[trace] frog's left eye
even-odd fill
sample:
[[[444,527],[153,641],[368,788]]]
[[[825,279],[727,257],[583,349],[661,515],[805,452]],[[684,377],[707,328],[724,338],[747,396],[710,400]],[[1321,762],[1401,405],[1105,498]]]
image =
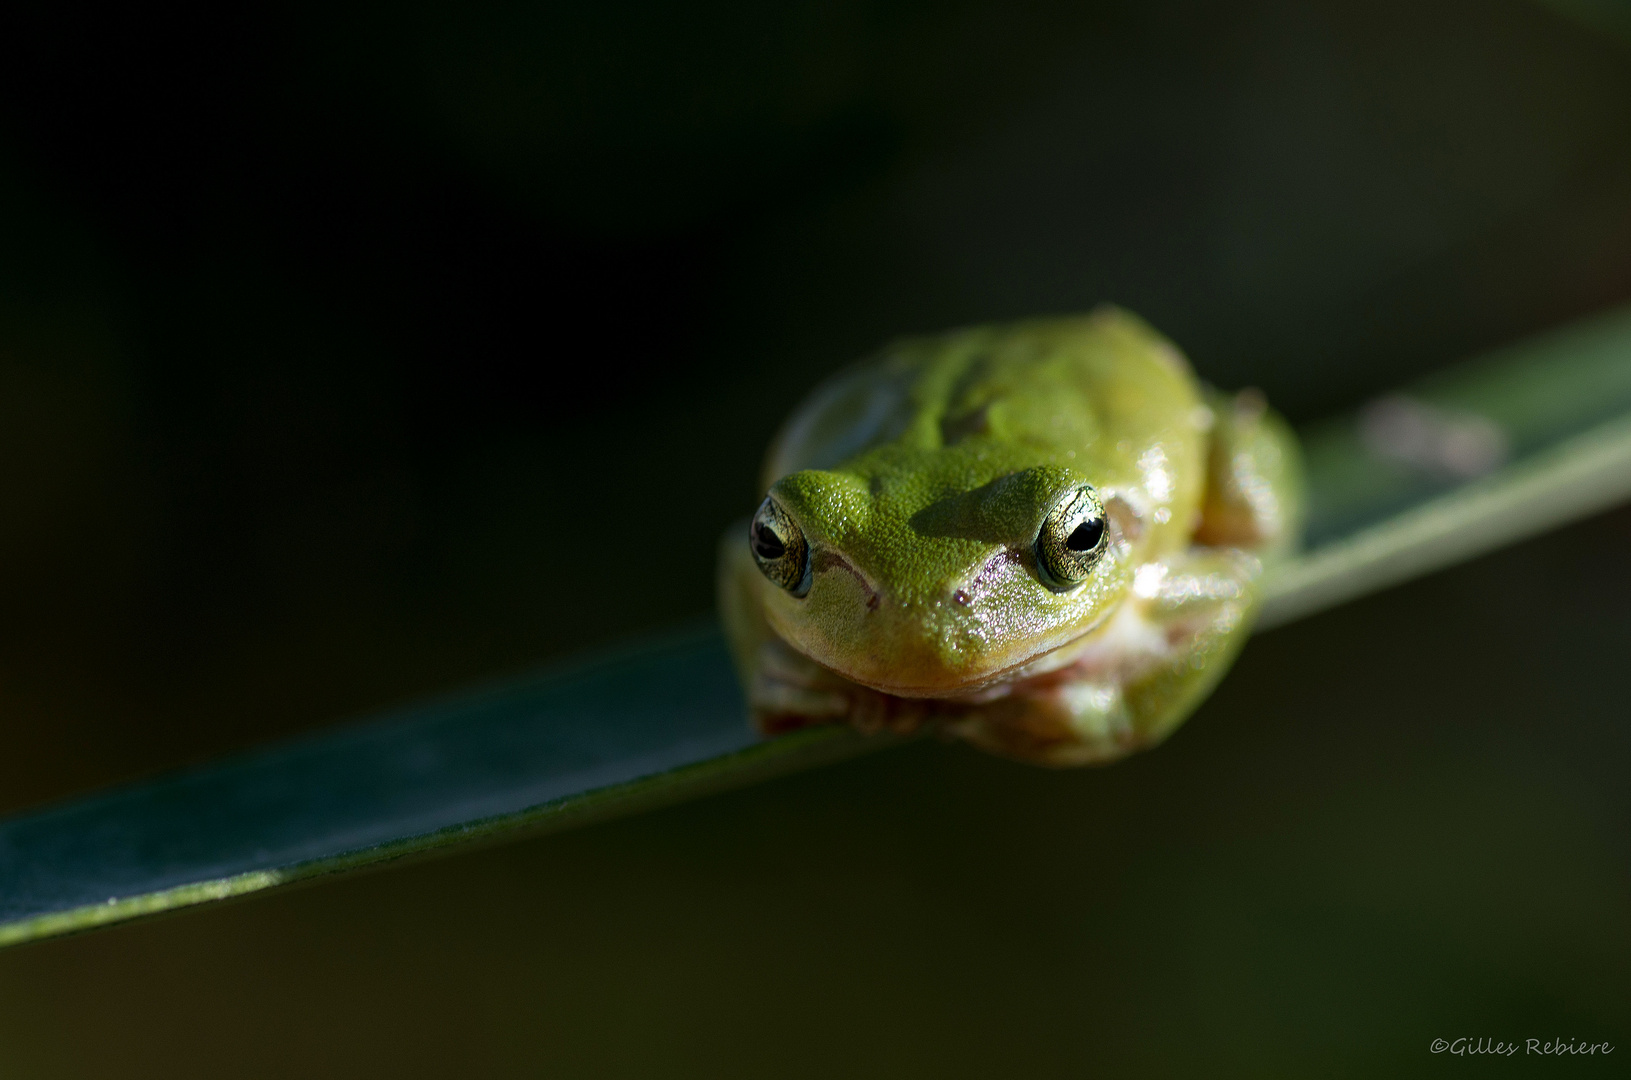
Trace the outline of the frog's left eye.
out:
[[[1049,512],[1043,522],[1035,543],[1035,552],[1042,579],[1053,591],[1064,592],[1084,582],[1108,548],[1108,534],[1103,503],[1091,486],[1083,485],[1064,494]]]
[[[796,597],[803,597],[810,590],[811,576],[808,544],[801,530],[793,519],[774,499],[766,497],[751,522],[749,532],[749,546],[756,563],[767,578]]]

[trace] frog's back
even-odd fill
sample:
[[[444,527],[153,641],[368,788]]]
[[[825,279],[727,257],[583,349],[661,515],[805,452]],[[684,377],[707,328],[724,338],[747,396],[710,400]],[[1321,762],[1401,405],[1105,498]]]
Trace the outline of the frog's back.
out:
[[[822,384],[793,415],[766,455],[763,486],[800,469],[836,470],[874,476],[892,468],[941,479],[934,487],[971,489],[1009,472],[1041,465],[1065,466],[1088,475],[1099,488],[1142,488],[1161,531],[1187,535],[1201,504],[1207,412],[1189,365],[1171,343],[1133,315],[1108,306],[1086,316],[1035,320],[901,341]]]

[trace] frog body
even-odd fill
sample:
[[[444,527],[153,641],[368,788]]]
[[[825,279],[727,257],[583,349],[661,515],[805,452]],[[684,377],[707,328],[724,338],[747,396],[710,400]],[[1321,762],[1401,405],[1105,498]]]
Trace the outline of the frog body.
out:
[[[1230,397],[1203,389],[1178,350],[1141,320],[1119,309],[1102,308],[1089,315],[969,329],[897,343],[821,385],[788,421],[767,454],[762,477],[766,498],[747,530],[727,532],[720,552],[721,617],[756,721],[767,734],[824,722],[909,732],[926,723],[1007,756],[1056,766],[1108,761],[1165,738],[1218,681],[1249,632],[1262,566],[1296,545],[1302,503],[1297,453],[1290,431],[1253,391]]]

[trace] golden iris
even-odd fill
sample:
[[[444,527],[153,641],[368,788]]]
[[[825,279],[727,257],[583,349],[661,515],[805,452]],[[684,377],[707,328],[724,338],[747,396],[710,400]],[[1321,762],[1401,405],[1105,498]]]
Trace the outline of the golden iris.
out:
[[[1108,533],[1102,501],[1091,486],[1083,485],[1068,492],[1055,504],[1042,523],[1035,544],[1037,562],[1043,582],[1054,591],[1066,591],[1084,582],[1108,548]]]
[[[796,597],[802,597],[809,591],[811,580],[808,544],[801,530],[792,518],[774,499],[766,497],[753,518],[749,530],[749,545],[756,563],[767,578]]]

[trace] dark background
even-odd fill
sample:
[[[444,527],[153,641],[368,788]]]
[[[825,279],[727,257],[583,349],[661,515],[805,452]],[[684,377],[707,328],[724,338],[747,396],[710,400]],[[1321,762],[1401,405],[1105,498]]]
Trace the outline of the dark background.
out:
[[[0,807],[11,810],[336,721],[706,612],[717,530],[752,507],[758,453],[815,379],[896,334],[1119,301],[1170,333],[1218,385],[1260,385],[1293,419],[1308,420],[1476,352],[1631,298],[1631,45],[1606,3],[1440,0],[1292,3],[329,4],[262,11],[11,6],[0,19]],[[1607,1039],[1631,1055],[1631,805],[1623,791],[1631,754],[1619,684],[1631,638],[1630,516],[1620,512],[1258,639],[1219,694],[1168,748],[1117,768],[1055,775],[923,745],[623,823],[0,955],[0,1075],[812,1075],[1398,1076],[1445,1064],[1426,1050],[1435,1035]]]

